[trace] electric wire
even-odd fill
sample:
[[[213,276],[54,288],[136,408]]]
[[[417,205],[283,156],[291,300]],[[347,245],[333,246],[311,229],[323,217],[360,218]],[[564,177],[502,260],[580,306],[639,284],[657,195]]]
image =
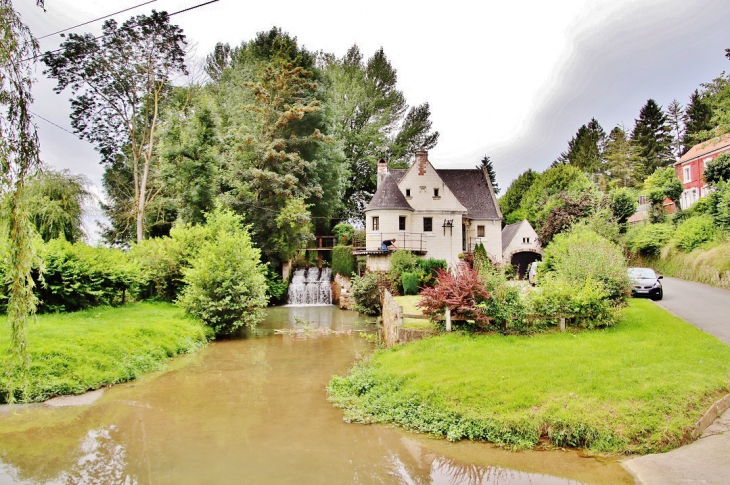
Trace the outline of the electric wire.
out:
[[[167,15],[170,17],[190,11],[210,4],[217,2],[221,0],[211,0],[206,2],[174,12]],[[19,62],[24,62],[36,59],[42,55],[37,55],[22,60]],[[43,54],[50,53],[56,53],[65,49],[63,48],[59,48],[51,51],[47,51]],[[97,40],[105,37],[111,34],[101,34],[93,39]]]
[[[61,30],[43,36],[36,38],[39,40],[58,34],[86,25],[111,17],[115,15],[129,11],[148,4],[156,2],[158,0],[151,0],[146,2],[130,7],[126,9],[115,12],[102,17],[96,18],[80,24]]]
[[[74,133],[54,122],[30,110],[28,111],[34,116],[60,129],[70,134],[79,139],[78,135]]]

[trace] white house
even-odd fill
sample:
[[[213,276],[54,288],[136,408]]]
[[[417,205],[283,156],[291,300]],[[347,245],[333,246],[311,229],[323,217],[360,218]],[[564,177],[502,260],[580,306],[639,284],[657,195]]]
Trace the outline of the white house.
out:
[[[378,163],[377,186],[376,192],[364,211],[366,228],[366,248],[357,253],[367,255],[367,267],[371,270],[384,270],[389,268],[390,254],[380,249],[382,241],[394,238],[396,247],[409,250],[422,257],[444,259],[450,265],[456,264],[460,253],[473,250],[478,243],[483,243],[490,259],[496,263],[501,263],[503,258],[501,228],[502,215],[489,177],[484,169],[435,169],[429,161],[427,151],[417,151],[414,164],[407,169],[388,170],[387,162],[382,160]]]
[[[502,235],[503,259],[505,263],[509,263],[516,267],[520,277],[524,278],[528,268],[529,264],[535,261],[542,260],[543,252],[541,245],[539,243],[537,233],[527,220],[508,225],[502,230]]]

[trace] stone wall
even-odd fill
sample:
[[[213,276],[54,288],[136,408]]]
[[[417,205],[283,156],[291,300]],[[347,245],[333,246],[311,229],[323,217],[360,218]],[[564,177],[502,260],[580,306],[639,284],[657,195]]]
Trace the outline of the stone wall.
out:
[[[383,339],[387,347],[393,346],[399,342],[399,330],[403,323],[403,309],[395,300],[390,292],[387,289],[383,291],[382,304],[382,313]]]
[[[349,310],[353,308],[354,302],[351,291],[351,282],[349,278],[336,274],[332,284],[333,296],[333,303],[338,304],[341,309]]]

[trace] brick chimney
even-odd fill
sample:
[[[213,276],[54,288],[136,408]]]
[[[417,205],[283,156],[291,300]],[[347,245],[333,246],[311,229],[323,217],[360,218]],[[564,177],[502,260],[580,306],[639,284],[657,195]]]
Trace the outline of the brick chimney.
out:
[[[380,159],[377,164],[377,186],[375,187],[379,187],[383,179],[388,172],[388,165],[387,160],[383,159]]]
[[[415,163],[417,166],[418,171],[418,175],[421,176],[425,175],[426,171],[426,167],[428,162],[428,151],[424,150],[417,150],[415,153]]]

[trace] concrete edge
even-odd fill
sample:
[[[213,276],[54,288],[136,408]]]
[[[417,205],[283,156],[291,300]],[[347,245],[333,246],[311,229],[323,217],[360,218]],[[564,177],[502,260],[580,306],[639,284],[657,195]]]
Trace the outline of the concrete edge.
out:
[[[698,438],[702,433],[709,426],[726,411],[730,408],[730,394],[727,395],[715,402],[695,425],[695,429],[693,432],[693,438]]]

